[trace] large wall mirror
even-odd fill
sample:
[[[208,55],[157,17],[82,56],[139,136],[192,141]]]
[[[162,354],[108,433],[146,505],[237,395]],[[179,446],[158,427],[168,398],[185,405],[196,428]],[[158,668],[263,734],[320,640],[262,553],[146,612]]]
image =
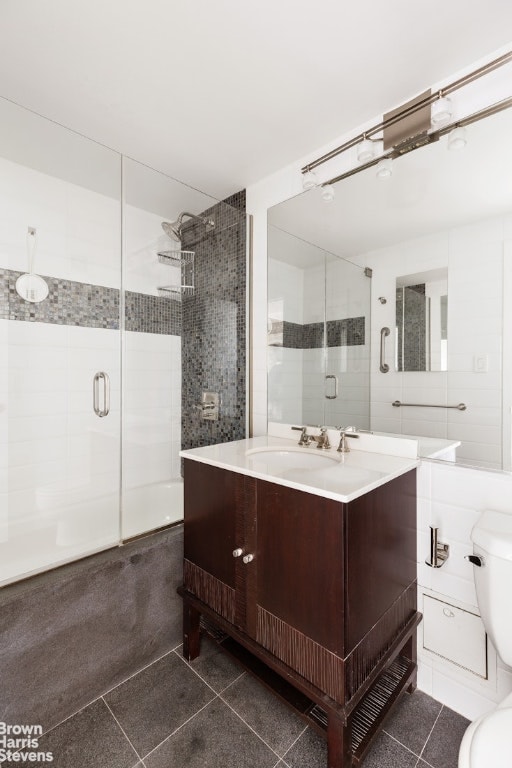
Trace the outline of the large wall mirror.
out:
[[[373,166],[336,183],[334,200],[326,204],[316,188],[269,209],[268,251],[269,281],[268,387],[269,421],[349,425],[388,433],[459,442],[455,458],[460,464],[511,471],[512,322],[512,109],[506,109],[467,126],[467,145],[457,151],[449,150],[447,136],[395,160],[391,178],[378,180]],[[373,271],[370,279],[364,272],[368,266]]]

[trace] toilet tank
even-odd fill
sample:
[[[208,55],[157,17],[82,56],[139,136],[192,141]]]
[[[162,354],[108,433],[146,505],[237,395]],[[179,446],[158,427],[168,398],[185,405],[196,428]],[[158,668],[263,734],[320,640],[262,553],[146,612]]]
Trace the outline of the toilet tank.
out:
[[[472,531],[471,536],[474,546],[474,554],[479,555],[483,558],[483,565],[474,567],[474,576],[478,603],[482,619],[488,634],[501,659],[512,668],[512,514],[485,510]]]

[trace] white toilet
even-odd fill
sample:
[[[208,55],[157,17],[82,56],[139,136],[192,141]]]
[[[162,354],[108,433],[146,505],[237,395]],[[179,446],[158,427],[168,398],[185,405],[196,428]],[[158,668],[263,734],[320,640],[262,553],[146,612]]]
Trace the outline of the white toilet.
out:
[[[477,597],[480,613],[488,635],[501,658],[508,666],[512,666],[512,515],[486,510],[472,530],[474,574]],[[510,768],[512,764],[512,692],[495,709],[476,720],[468,728],[461,743],[459,755],[459,768]]]

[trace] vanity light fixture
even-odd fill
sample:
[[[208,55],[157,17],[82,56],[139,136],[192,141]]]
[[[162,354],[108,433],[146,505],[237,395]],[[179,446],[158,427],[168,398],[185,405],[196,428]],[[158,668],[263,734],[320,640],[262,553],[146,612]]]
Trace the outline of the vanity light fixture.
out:
[[[317,186],[317,182],[318,183],[316,174],[307,167],[305,174],[304,172],[302,178],[302,182],[303,190],[305,191],[309,190]]]
[[[330,184],[324,184],[321,189],[321,193],[322,199],[326,202],[333,202],[335,195],[334,187]]]
[[[465,127],[461,126],[456,126],[448,135],[448,149],[456,151],[464,148],[467,144],[467,131]]]
[[[386,157],[379,161],[376,167],[376,175],[377,179],[382,180],[388,179],[392,176],[393,172],[393,161],[391,157]]]
[[[431,104],[431,123],[434,128],[438,128],[446,124],[451,120],[453,113],[452,103],[450,98],[444,96],[442,91],[439,91],[438,98]]]
[[[357,147],[369,135],[378,133],[423,109],[430,105],[431,124],[439,130],[443,131],[447,126],[441,123],[440,116],[446,121],[446,109],[448,106],[449,124],[452,115],[451,100],[443,94],[451,93],[465,86],[503,66],[512,62],[512,50],[473,71],[468,73],[459,79],[444,86],[442,90],[434,94],[430,93],[410,106],[406,105],[392,117],[385,119],[358,135],[352,138],[302,167],[301,172],[304,176],[314,169],[338,156],[353,147]],[[509,98],[502,101],[475,114],[471,122],[482,117],[486,117],[509,106]],[[353,169],[330,180],[331,182],[337,182],[344,178],[366,168],[367,163],[361,163],[359,168]]]

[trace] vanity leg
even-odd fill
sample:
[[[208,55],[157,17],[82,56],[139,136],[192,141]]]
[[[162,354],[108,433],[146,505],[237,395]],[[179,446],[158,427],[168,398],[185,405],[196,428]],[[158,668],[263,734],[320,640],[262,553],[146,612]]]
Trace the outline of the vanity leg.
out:
[[[405,653],[405,657],[417,664],[417,630],[415,629],[407,641],[404,647]],[[417,684],[417,672],[416,670],[409,686],[406,688],[407,693],[412,694],[416,690]]]
[[[191,661],[198,657],[200,652],[200,612],[194,608],[184,599],[183,610],[183,656],[187,661]]]
[[[341,719],[333,713],[328,713],[327,741],[328,749],[328,768],[349,768],[352,764],[351,733],[351,728],[350,721],[345,727],[342,723]]]

